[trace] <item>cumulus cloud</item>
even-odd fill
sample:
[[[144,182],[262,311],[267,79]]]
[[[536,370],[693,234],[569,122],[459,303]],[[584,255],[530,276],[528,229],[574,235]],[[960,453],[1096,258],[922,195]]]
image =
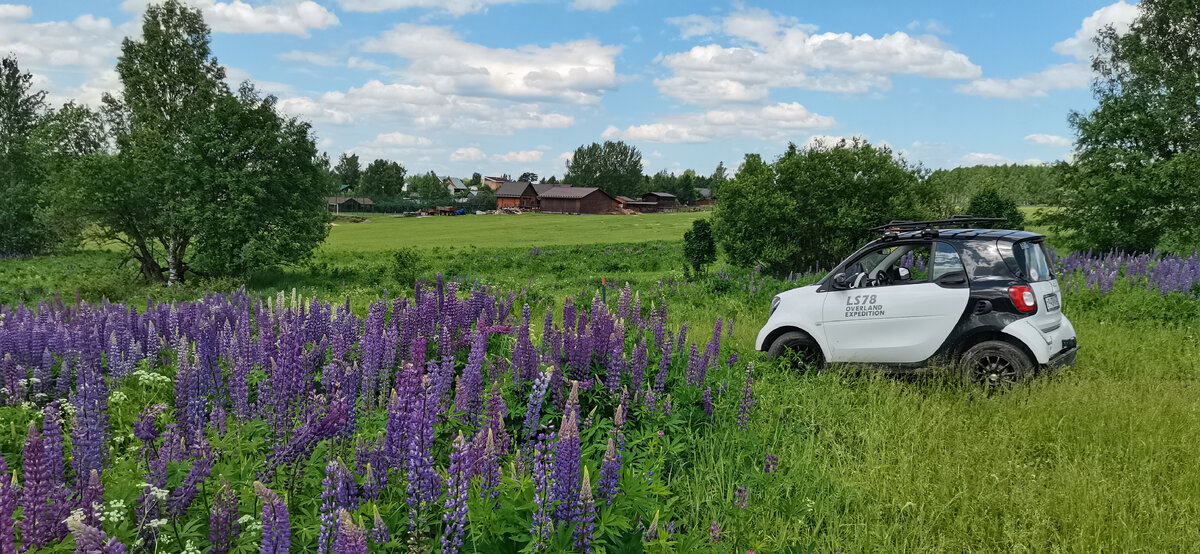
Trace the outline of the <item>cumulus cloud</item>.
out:
[[[1042,145],[1058,147],[1068,147],[1073,143],[1070,139],[1056,135],[1042,134],[1031,134],[1026,136],[1024,140]]]
[[[415,8],[433,8],[440,9],[450,14],[457,16],[484,11],[491,5],[515,3],[525,0],[340,0],[341,7],[348,11],[371,12],[379,12]]]
[[[1072,62],[1052,66],[1042,71],[1012,79],[990,78],[978,79],[956,87],[955,91],[965,94],[1007,99],[1019,99],[1043,97],[1052,90],[1085,88],[1090,83],[1094,76],[1090,66],[1090,58],[1097,52],[1093,40],[1101,29],[1110,25],[1119,33],[1126,32],[1139,13],[1139,7],[1120,1],[1097,10],[1083,20],[1074,36],[1057,43],[1051,48],[1057,53],[1074,58]]]
[[[619,0],[572,0],[570,5],[571,9],[578,10],[609,11],[619,3]]]
[[[712,140],[737,136],[773,140],[782,140],[801,132],[831,128],[836,124],[834,118],[812,113],[799,103],[778,103],[758,108],[717,110],[669,116],[655,123],[627,127],[623,130],[613,126],[608,127],[601,136],[606,139],[617,138],[650,142],[673,143],[706,142]]]
[[[353,56],[343,59],[328,53],[296,50],[292,50],[278,55],[279,60],[305,63],[322,67],[333,67],[340,66],[368,71],[387,71],[388,67],[360,57]]]
[[[962,167],[971,167],[981,165],[1004,165],[1013,163],[1012,159],[1001,155],[990,153],[970,153],[961,157],[958,161],[957,166]]]
[[[536,150],[527,150],[525,151],[515,151],[504,154],[494,155],[493,159],[497,161],[508,162],[531,163],[541,161],[544,152]]]
[[[70,21],[26,22],[32,15],[32,9],[27,6],[5,5],[0,10],[0,52],[15,54],[24,69],[54,69],[67,68],[89,70],[97,70],[112,65],[112,59],[119,51],[122,31],[108,19],[84,14]]]
[[[206,21],[215,32],[251,34],[264,33],[286,33],[308,38],[310,29],[323,29],[339,24],[338,18],[326,8],[311,0],[287,0],[256,7],[240,0],[225,2],[213,0],[188,0],[188,5],[199,9],[204,13]],[[152,0],[125,0],[122,4],[123,9],[140,15]]]
[[[365,51],[393,54],[410,61],[406,74],[409,78],[444,94],[459,94],[547,100],[585,104],[599,101],[605,92],[617,88],[618,80],[614,59],[622,47],[605,45],[593,40],[580,40],[543,47],[528,45],[512,48],[491,48],[463,40],[446,28],[404,24],[398,25],[365,43]]]
[[[462,148],[459,148],[450,155],[450,161],[479,161],[486,158],[486,154],[478,148],[472,147],[466,147]]]
[[[765,100],[772,88],[796,88],[846,93],[857,93],[890,88],[890,75],[917,75],[930,78],[968,79],[978,77],[981,69],[966,56],[953,50],[933,36],[914,37],[902,31],[878,37],[829,32],[817,33],[817,27],[759,9],[744,9],[722,18],[697,15],[671,18],[667,22],[679,27],[682,37],[718,35],[727,39],[730,45],[713,44],[697,45],[689,50],[661,57],[661,63],[674,72],[672,76],[654,81],[661,93],[689,103],[702,105]]]
[[[414,148],[424,148],[432,145],[432,141],[428,138],[410,135],[397,132],[378,134],[375,139],[366,144],[367,145],[384,148],[409,149]]]

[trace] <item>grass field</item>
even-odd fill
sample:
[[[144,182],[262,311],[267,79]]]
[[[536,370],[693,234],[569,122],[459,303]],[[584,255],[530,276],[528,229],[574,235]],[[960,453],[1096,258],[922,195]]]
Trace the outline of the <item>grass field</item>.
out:
[[[694,219],[709,216],[708,212],[678,213],[617,216],[540,214],[500,215],[406,218],[383,215],[357,214],[369,219],[365,223],[339,223],[333,227],[329,237],[322,247],[323,251],[349,251],[374,252],[405,247],[429,248],[470,247],[486,248],[621,243],[660,240],[679,241]]]
[[[359,313],[385,287],[403,292],[406,286],[391,279],[387,250],[414,245],[426,252],[424,277],[440,272],[464,283],[481,282],[519,291],[537,319],[548,310],[560,309],[566,296],[592,297],[604,275],[611,304],[621,283],[629,282],[647,303],[668,301],[671,325],[687,324],[696,337],[706,336],[718,318],[732,318],[733,334],[728,348],[756,364],[754,393],[757,403],[747,432],[730,425],[684,429],[663,440],[679,449],[663,476],[682,535],[702,538],[718,521],[724,542],[706,546],[713,552],[799,552],[812,545],[817,552],[929,551],[934,552],[1190,552],[1200,543],[1200,472],[1194,459],[1200,435],[1200,315],[1195,298],[1161,295],[1122,285],[1106,297],[1087,290],[1065,292],[1063,309],[1076,325],[1082,346],[1078,366],[1040,377],[1030,385],[999,395],[963,387],[947,371],[922,379],[897,379],[840,367],[816,376],[779,372],[752,349],[772,294],[795,285],[745,270],[713,268],[704,279],[686,279],[678,239],[696,213],[621,218],[535,215],[376,220],[338,226],[314,261],[298,268],[260,274],[248,283],[250,291],[265,293],[292,289],[338,302],[348,296]],[[172,292],[112,282],[113,255],[98,251],[63,257],[0,262],[0,302],[31,301],[83,287],[85,297],[139,302],[146,297],[196,296],[197,288]],[[779,457],[779,471],[769,475],[762,470],[765,453]],[[714,376],[736,394],[738,376],[728,372]],[[739,485],[749,490],[746,509],[734,505]],[[195,286],[234,287],[242,283],[211,282]],[[655,243],[597,244],[658,239]]]

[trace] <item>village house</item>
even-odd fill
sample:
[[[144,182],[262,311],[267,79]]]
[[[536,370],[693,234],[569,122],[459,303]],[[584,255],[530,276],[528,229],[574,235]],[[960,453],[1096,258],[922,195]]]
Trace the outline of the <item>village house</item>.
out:
[[[373,201],[369,198],[361,197],[327,197],[326,200],[328,210],[335,213],[346,212],[351,212],[374,211],[375,205]]]

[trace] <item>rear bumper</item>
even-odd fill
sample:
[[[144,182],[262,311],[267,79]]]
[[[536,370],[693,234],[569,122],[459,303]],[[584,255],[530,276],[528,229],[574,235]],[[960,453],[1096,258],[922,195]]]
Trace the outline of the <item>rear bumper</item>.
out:
[[[1076,364],[1077,354],[1080,347],[1076,346],[1067,348],[1053,355],[1049,360],[1045,366],[1053,368],[1055,367],[1072,366]]]

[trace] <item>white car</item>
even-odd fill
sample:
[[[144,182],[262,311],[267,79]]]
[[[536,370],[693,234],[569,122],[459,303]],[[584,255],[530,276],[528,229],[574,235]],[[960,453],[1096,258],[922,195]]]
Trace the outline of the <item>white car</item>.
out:
[[[923,222],[897,222],[874,229],[884,234],[852,255],[818,283],[784,292],[773,298],[768,321],[758,334],[756,347],[773,358],[787,355],[806,364],[857,363],[903,372],[943,363],[955,363],[969,382],[993,385],[1019,383],[1040,368],[1074,364],[1078,347],[1074,328],[1062,312],[1061,291],[1050,264],[1042,235],[1024,231],[946,227],[994,219],[958,217],[947,220]]]

